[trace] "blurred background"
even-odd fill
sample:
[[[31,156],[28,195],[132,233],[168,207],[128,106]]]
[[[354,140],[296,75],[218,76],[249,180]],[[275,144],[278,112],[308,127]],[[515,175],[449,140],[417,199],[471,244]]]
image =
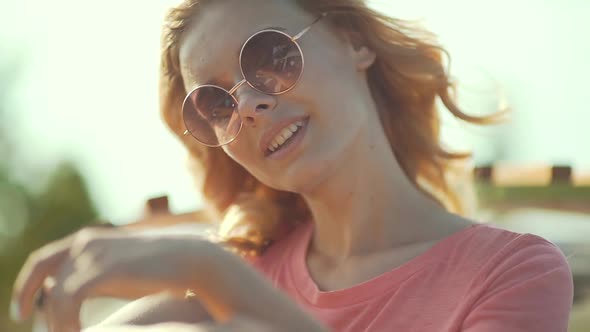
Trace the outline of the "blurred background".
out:
[[[30,331],[30,326],[12,324],[8,318],[8,303],[13,280],[29,252],[44,244],[100,219],[121,225],[140,219],[146,199],[168,194],[171,212],[180,213],[201,208],[201,198],[190,177],[183,149],[159,119],[157,85],[160,27],[165,10],[177,1],[168,0],[142,1],[31,0],[27,1],[0,0],[0,309],[0,331]],[[458,98],[463,109],[474,114],[491,113],[499,107],[509,106],[514,112],[509,123],[483,128],[465,125],[443,112],[443,139],[451,148],[473,150],[475,166],[494,166],[481,172],[477,185],[479,204],[475,214],[483,221],[490,221],[516,231],[538,234],[558,244],[570,260],[576,285],[576,300],[569,331],[590,331],[590,257],[590,110],[587,106],[590,46],[582,42],[590,31],[587,15],[590,11],[590,2],[579,0],[511,1],[415,0],[411,1],[372,1],[374,7],[400,18],[419,20],[438,35],[441,42],[451,53],[451,73],[459,81]],[[512,171],[498,171],[507,164]],[[551,166],[565,166],[556,170],[551,173]]]

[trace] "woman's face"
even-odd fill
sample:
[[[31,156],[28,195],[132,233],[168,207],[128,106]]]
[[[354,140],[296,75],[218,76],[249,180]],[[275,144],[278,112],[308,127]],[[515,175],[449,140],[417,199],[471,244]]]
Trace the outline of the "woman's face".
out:
[[[312,190],[336,168],[347,162],[347,154],[359,141],[359,137],[370,130],[368,104],[372,103],[366,81],[366,71],[374,61],[374,54],[365,47],[354,47],[344,38],[337,37],[324,20],[316,24],[298,41],[303,53],[305,64],[302,76],[295,87],[286,93],[274,96],[258,92],[245,83],[233,94],[238,102],[237,110],[243,122],[242,130],[233,142],[222,147],[227,154],[262,182],[275,189],[301,193]],[[292,37],[297,34],[317,18],[304,12],[290,1],[244,0],[226,0],[211,3],[202,8],[190,30],[185,34],[180,51],[181,70],[187,92],[202,84],[215,84],[229,90],[243,79],[239,66],[239,53],[243,44],[252,34],[269,27],[282,29]],[[282,140],[273,141],[288,127],[296,132],[273,152],[269,148]]]

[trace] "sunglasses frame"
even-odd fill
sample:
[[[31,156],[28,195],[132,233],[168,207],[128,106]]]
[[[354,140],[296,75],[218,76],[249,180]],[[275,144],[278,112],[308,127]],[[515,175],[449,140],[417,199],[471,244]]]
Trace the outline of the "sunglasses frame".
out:
[[[239,56],[239,65],[241,74],[243,78],[229,90],[226,89],[220,86],[210,84],[200,85],[191,90],[185,97],[181,111],[185,128],[189,128],[184,120],[184,107],[190,97],[196,90],[207,87],[217,88],[227,93],[235,102],[234,111],[236,113],[239,103],[234,94],[242,85],[246,84],[255,90],[261,93],[274,96],[283,94],[290,91],[297,85],[303,74],[305,66],[305,61],[303,52],[300,45],[297,41],[304,35],[319,21],[324,17],[327,16],[327,13],[323,13],[300,32],[293,37],[286,32],[274,29],[266,29],[258,31],[249,37],[242,45]],[[298,77],[294,83],[288,88],[282,91],[273,93],[260,90],[246,79],[242,63],[242,55],[246,46],[250,40],[259,35],[268,32],[278,33],[290,39],[296,46],[301,56],[301,69]],[[234,137],[226,143],[214,145],[202,142],[187,129],[186,129],[183,135],[186,136],[190,135],[203,145],[210,147],[219,147],[232,143],[239,135],[243,126],[243,122],[238,111],[237,115],[240,122],[240,127]]]

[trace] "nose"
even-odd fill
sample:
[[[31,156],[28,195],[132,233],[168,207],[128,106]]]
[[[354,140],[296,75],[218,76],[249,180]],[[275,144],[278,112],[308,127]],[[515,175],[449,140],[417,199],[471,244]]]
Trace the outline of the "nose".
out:
[[[259,92],[246,84],[236,92],[236,98],[238,101],[238,112],[244,124],[252,127],[256,127],[256,125],[262,121],[267,121],[270,113],[276,108],[277,104],[276,96],[269,95]]]

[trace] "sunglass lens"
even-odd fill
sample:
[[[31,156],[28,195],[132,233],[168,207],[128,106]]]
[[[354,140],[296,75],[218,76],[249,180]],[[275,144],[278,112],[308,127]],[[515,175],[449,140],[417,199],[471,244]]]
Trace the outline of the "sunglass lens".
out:
[[[303,60],[301,52],[298,46],[288,35],[275,31],[263,31],[251,37],[245,44],[241,53],[240,64],[245,78],[254,88],[266,93],[275,94],[287,91],[295,85],[299,79],[301,75],[303,67]]]
[[[220,88],[211,86],[202,86],[192,91],[185,99],[183,105],[183,119],[186,127],[193,137],[205,145],[214,146],[220,146],[231,142],[238,134],[241,128],[242,123],[238,113],[236,110],[237,102],[228,92]]]

